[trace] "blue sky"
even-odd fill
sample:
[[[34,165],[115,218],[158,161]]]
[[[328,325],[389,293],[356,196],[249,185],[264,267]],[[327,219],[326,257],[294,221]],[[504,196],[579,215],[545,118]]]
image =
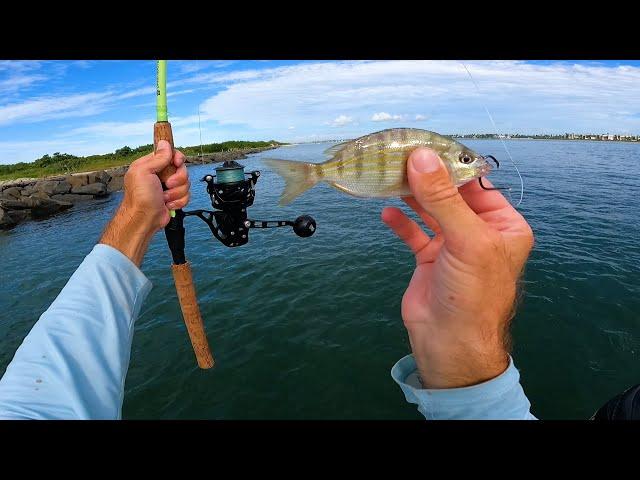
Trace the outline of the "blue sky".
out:
[[[177,145],[198,145],[201,133],[203,143],[236,139],[298,141],[349,138],[385,128],[404,126],[433,130],[445,134],[495,131],[484,109],[490,110],[499,132],[514,133],[607,133],[640,134],[640,61],[465,61],[478,86],[478,91],[459,61],[168,61],[169,112]],[[0,61],[0,163],[31,161],[46,153],[62,152],[83,155],[110,152],[125,145],[134,146],[151,143],[152,125],[155,120],[155,61]],[[200,112],[201,130],[197,125]]]

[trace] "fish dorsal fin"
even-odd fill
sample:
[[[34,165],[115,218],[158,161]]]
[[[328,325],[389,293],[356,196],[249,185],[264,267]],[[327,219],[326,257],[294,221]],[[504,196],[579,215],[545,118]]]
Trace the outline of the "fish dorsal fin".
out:
[[[341,150],[346,146],[349,141],[345,141],[334,145],[330,147],[323,152],[324,155],[332,157],[334,156]]]

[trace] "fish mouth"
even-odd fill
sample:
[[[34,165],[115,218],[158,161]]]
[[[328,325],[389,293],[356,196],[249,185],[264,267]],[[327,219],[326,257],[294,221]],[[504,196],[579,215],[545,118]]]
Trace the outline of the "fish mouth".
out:
[[[478,176],[484,176],[490,173],[492,169],[492,167],[489,163],[485,161],[486,162],[479,167]]]
[[[482,157],[481,157],[484,162],[484,163],[480,168],[480,176],[483,176],[487,174],[492,170],[492,166],[491,165],[488,161],[489,159],[493,161],[496,165],[496,168],[499,168],[500,165],[498,160],[492,155],[486,155]]]

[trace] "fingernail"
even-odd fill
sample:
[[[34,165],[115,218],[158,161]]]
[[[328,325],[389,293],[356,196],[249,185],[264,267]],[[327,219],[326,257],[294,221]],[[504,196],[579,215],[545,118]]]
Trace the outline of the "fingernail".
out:
[[[167,204],[167,208],[169,208],[171,210],[175,210],[175,203],[173,202]]]
[[[440,161],[437,155],[434,151],[426,149],[420,149],[413,153],[411,157],[412,167],[417,171],[421,173],[430,173],[434,172],[438,169],[440,165]]]
[[[170,199],[170,198],[169,194],[165,193],[164,195],[164,199],[165,203],[169,201]]]
[[[170,146],[169,142],[165,140],[160,140],[157,145],[156,150],[164,150],[169,148]]]

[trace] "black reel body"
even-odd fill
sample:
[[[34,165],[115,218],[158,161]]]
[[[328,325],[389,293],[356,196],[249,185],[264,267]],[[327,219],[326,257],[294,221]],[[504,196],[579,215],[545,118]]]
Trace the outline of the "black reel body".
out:
[[[216,168],[216,175],[205,175],[202,179],[207,185],[207,189],[214,211],[202,210],[184,211],[179,222],[186,216],[197,216],[207,223],[215,238],[228,247],[236,247],[246,244],[249,239],[249,228],[271,228],[291,226],[296,234],[301,237],[308,237],[315,233],[316,223],[314,219],[306,214],[293,221],[285,220],[276,220],[264,221],[248,219],[247,208],[253,205],[255,197],[255,186],[260,175],[259,171],[244,173],[244,166],[234,161],[227,161],[220,167]]]

